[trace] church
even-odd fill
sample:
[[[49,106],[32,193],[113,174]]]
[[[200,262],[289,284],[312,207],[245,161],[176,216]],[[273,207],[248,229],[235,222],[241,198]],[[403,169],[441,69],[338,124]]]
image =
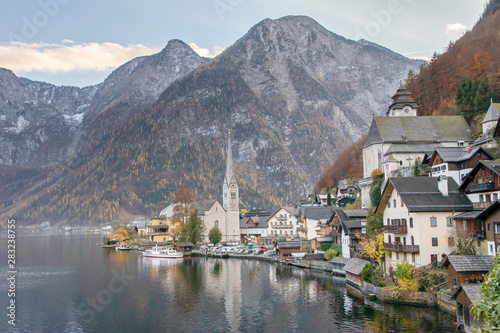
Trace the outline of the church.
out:
[[[363,156],[363,177],[358,184],[361,189],[362,207],[370,207],[370,191],[372,180],[371,175],[374,170],[380,169],[387,179],[397,171],[411,171],[416,161],[422,162],[426,158],[430,157],[437,147],[450,147],[465,146],[472,143],[471,131],[463,116],[418,116],[418,104],[412,99],[411,94],[402,84],[393,97],[393,103],[389,106],[385,117],[374,117],[368,133],[367,140],[362,148]],[[404,174],[404,176],[413,176]]]
[[[239,189],[234,172],[232,151],[230,133],[229,134],[227,148],[226,172],[223,182],[222,190],[223,196],[221,205],[218,200],[204,200],[193,203],[195,207],[198,211],[198,214],[203,221],[204,229],[204,243],[209,243],[208,235],[210,230],[216,225],[222,232],[222,242],[240,242],[241,237],[240,233],[239,212]]]

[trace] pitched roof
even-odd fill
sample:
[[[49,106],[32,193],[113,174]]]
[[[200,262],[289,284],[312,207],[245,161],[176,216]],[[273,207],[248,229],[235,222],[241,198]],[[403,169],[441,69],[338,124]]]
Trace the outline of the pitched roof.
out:
[[[386,185],[382,194],[382,198],[379,205],[376,209],[376,213],[382,215],[393,190],[395,189],[410,212],[457,211],[455,212],[472,211],[473,207],[472,203],[464,193],[458,191],[458,186],[453,178],[448,177],[448,196],[444,196],[438,189],[438,178],[434,177],[402,177],[398,178],[390,178]]]
[[[467,147],[436,147],[436,148],[431,158],[431,164],[433,161],[439,154],[444,163],[456,163],[469,160],[480,150],[490,158],[492,158],[491,155],[479,146],[477,147],[469,147],[469,151]]]
[[[247,216],[241,219],[240,222],[240,228],[244,228],[248,229],[255,228],[267,228],[268,226],[268,220],[270,216],[262,216],[258,215],[260,216]],[[249,227],[247,224],[250,219],[256,223],[256,227]]]
[[[304,206],[302,212],[302,218],[307,218],[309,219],[320,220],[324,219],[329,220],[333,213],[337,208],[333,206]]]
[[[345,272],[347,272],[356,275],[360,275],[362,270],[366,264],[370,264],[369,263],[368,261],[356,258],[351,258],[344,267]]]
[[[458,141],[471,142],[472,140],[470,135],[471,131],[465,120],[462,116],[411,116],[409,117],[375,117],[370,128],[367,139],[363,147],[364,148],[376,143],[409,143],[413,142],[418,143],[430,143],[453,142]]]
[[[203,215],[212,208],[215,203],[218,200],[212,200],[208,199],[210,200],[201,200],[193,203],[193,204],[198,212],[198,215]]]
[[[479,215],[484,211],[482,210],[472,210],[474,211],[465,212],[457,215],[452,218],[455,220],[472,220],[477,219]]]
[[[482,160],[481,159],[467,175],[463,180],[463,181],[459,188],[464,191],[468,185],[475,177],[477,173],[481,168],[483,166],[491,171],[498,176],[500,176],[500,161]]]
[[[385,156],[396,153],[425,153],[430,156],[438,146],[439,147],[443,146],[439,143],[419,144],[400,143],[392,143],[386,153],[384,153],[384,157]]]
[[[500,201],[497,200],[491,204],[479,214],[478,214],[477,218],[480,219],[485,220],[492,214],[496,212],[500,209]]]
[[[495,121],[496,123],[500,117],[500,103],[491,103],[489,108],[481,124],[491,121]]]
[[[442,265],[446,267],[449,264],[453,265],[453,268],[458,272],[487,272],[491,270],[493,260],[493,256],[477,256],[455,255],[449,255],[444,261]]]
[[[295,241],[281,242],[277,242],[277,246],[281,249],[300,248],[300,246],[309,245],[311,245],[311,241],[309,240],[304,240],[304,239],[301,241]]]

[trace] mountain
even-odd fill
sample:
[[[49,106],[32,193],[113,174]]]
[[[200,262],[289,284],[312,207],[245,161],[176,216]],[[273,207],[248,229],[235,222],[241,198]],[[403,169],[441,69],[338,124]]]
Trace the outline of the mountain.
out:
[[[107,221],[123,217],[128,213],[154,214],[167,203],[171,194],[178,188],[189,187],[196,191],[198,197],[219,198],[225,162],[225,143],[230,132],[243,207],[272,207],[285,201],[290,202],[311,191],[315,181],[343,149],[356,140],[366,131],[373,114],[384,114],[392,94],[399,86],[399,78],[411,69],[416,70],[421,64],[369,42],[348,40],[329,31],[308,17],[292,16],[275,20],[267,19],[252,27],[249,32],[216,58],[200,65],[196,69],[169,85],[150,106],[142,108],[140,103],[133,105],[135,98],[127,100],[129,93],[120,95],[121,89],[113,87],[125,82],[118,73],[109,84],[116,103],[108,103],[96,93],[91,105],[106,105],[96,108],[103,113],[90,111],[83,121],[81,147],[64,168],[51,176],[32,193],[46,191],[41,194],[23,196],[17,200],[26,204],[19,215],[26,220],[48,219],[72,221]],[[121,69],[126,77],[144,63],[143,73],[153,73],[141,59]],[[2,212],[16,208],[14,203]],[[131,84],[123,84],[124,89],[129,88]],[[140,79],[148,80],[147,74]]]
[[[77,129],[99,86],[86,87],[82,89],[74,87],[58,87],[47,83],[34,81],[18,77],[9,70],[0,67],[0,163],[8,165],[16,164],[26,166],[50,165],[70,158],[75,153],[74,140]]]
[[[17,77],[13,72],[0,68],[0,129],[0,163],[7,165],[19,165],[27,167],[51,166],[65,161],[73,156],[90,130],[94,139],[107,129],[120,125],[144,107],[154,102],[165,89],[176,80],[198,67],[209,59],[198,56],[185,42],[172,39],[162,51],[154,55],[135,58],[113,71],[104,82],[98,85],[83,88],[71,87],[57,87],[50,84]]]

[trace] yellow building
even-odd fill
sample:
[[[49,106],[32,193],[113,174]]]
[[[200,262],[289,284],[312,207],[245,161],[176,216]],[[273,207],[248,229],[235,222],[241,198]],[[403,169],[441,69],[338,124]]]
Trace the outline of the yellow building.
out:
[[[165,217],[159,217],[155,218],[152,218],[148,227],[147,228],[147,236],[150,241],[155,242],[162,242],[171,240],[171,234],[172,230],[170,228],[170,221]]]

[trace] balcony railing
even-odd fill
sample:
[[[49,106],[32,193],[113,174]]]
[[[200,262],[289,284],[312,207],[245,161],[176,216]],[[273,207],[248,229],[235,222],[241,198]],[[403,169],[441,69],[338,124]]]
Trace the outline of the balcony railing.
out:
[[[486,233],[485,231],[481,231],[473,234],[473,238],[478,240],[482,240],[486,239]]]
[[[384,249],[387,251],[396,252],[415,253],[419,253],[419,245],[404,245],[400,244],[384,243]]]
[[[275,225],[271,227],[274,229],[293,229],[293,225]]]
[[[384,232],[388,233],[399,234],[407,234],[407,225],[384,225]]]
[[[476,209],[484,209],[489,207],[492,203],[491,201],[484,201],[482,202],[474,202],[473,204],[473,208]]]
[[[491,191],[495,190],[495,183],[493,182],[485,182],[487,183],[482,183],[470,185],[469,191],[472,193],[476,192],[487,191]]]
[[[298,227],[296,228],[297,232],[307,232],[308,229],[303,227]]]

